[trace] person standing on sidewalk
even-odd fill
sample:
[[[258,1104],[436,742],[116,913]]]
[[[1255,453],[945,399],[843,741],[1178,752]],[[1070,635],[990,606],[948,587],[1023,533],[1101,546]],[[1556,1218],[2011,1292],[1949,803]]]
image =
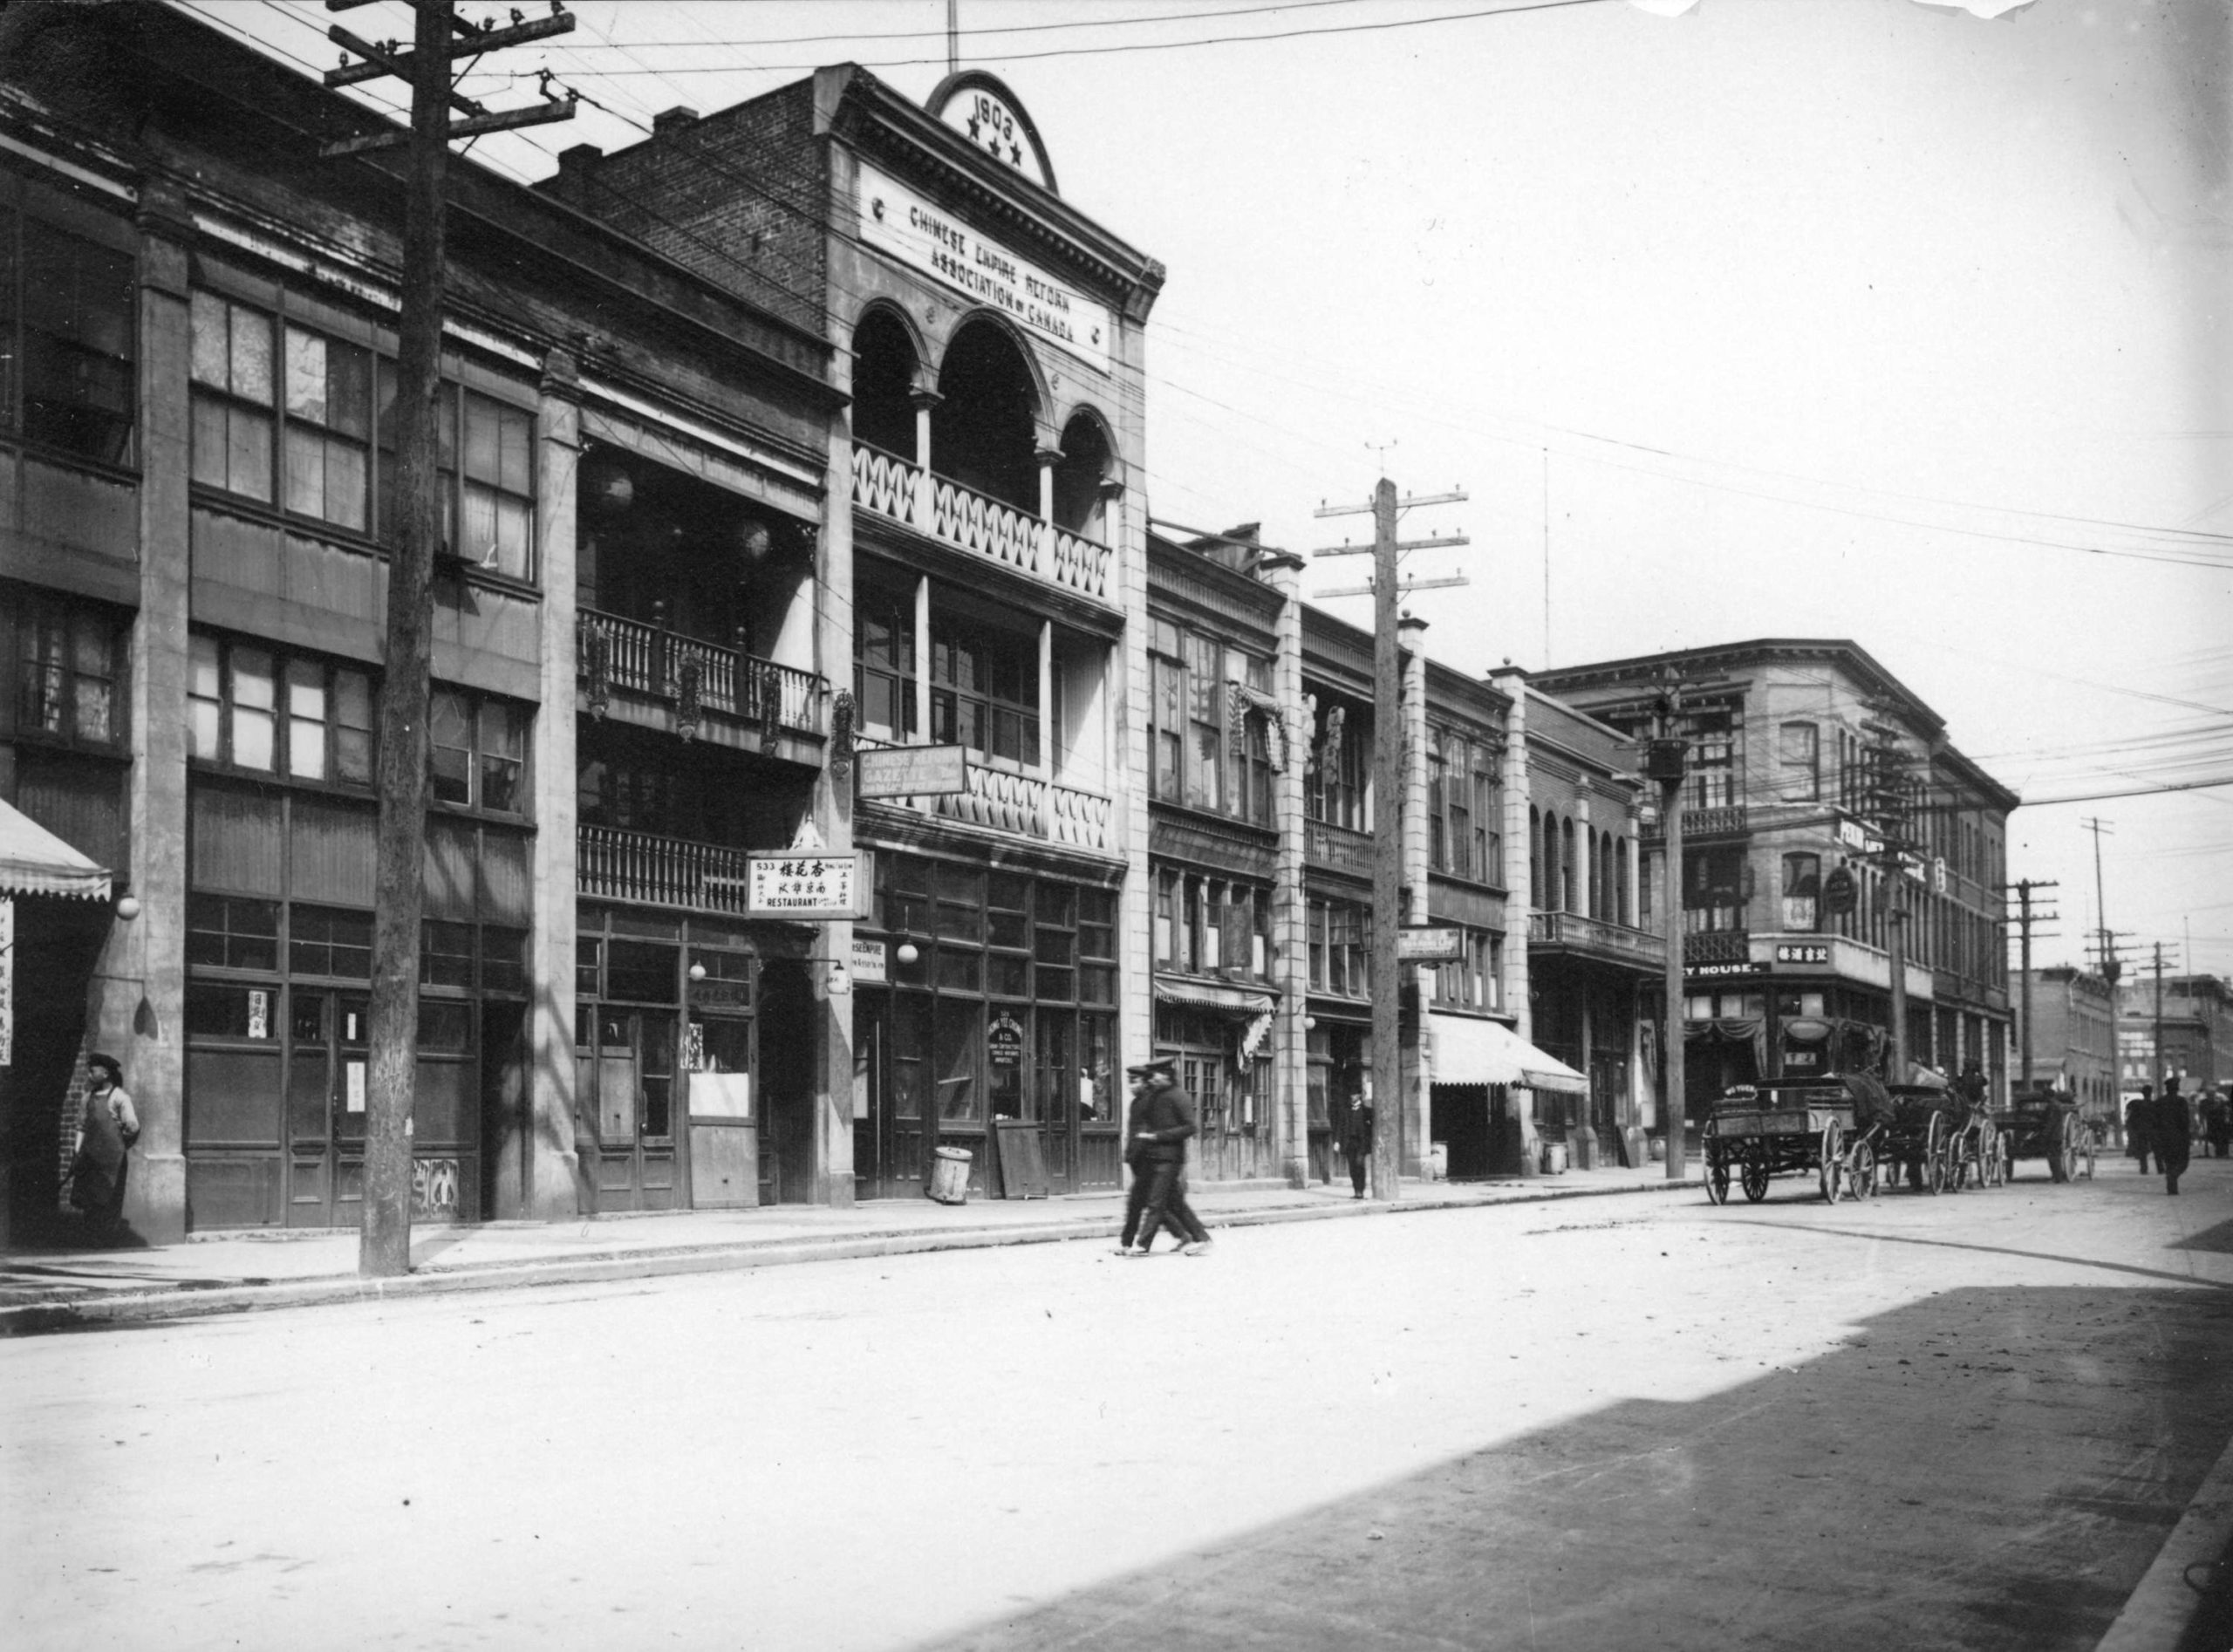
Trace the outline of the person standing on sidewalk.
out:
[[[2148,1174],[2154,1112],[2155,1109],[2152,1084],[2141,1083],[2138,1098],[2127,1105],[2126,1116],[2127,1152],[2137,1158],[2139,1173]]]
[[[2170,1196],[2179,1193],[2179,1179],[2189,1166],[2191,1147],[2191,1123],[2187,1100],[2180,1092],[2178,1077],[2171,1075],[2165,1080],[2164,1094],[2157,1100],[2152,1124],[2152,1143]]]
[[[2202,1105],[2203,1121],[2209,1156],[2222,1159],[2229,1157],[2229,1146],[2233,1144],[2233,1109],[2222,1091],[2213,1091],[2205,1099]]]
[[[1173,1061],[1162,1057],[1126,1068],[1137,1087],[1128,1117],[1126,1157],[1134,1176],[1134,1192],[1141,1213],[1136,1246],[1127,1243],[1123,1254],[1146,1256],[1166,1220],[1181,1237],[1183,1254],[1201,1255],[1210,1250],[1210,1239],[1186,1200],[1185,1184],[1185,1141],[1196,1133],[1197,1124],[1191,1102],[1175,1082]],[[1128,1199],[1128,1239],[1132,1220]]]
[[[1342,1122],[1341,1144],[1349,1166],[1355,1199],[1365,1198],[1369,1164],[1374,1144],[1375,1111],[1361,1093],[1352,1093]]]
[[[69,1181],[71,1203],[87,1218],[96,1238],[104,1244],[114,1242],[123,1229],[122,1214],[130,1151],[141,1130],[132,1099],[122,1087],[120,1065],[113,1057],[95,1052],[87,1057],[88,1086],[73,1148]]]

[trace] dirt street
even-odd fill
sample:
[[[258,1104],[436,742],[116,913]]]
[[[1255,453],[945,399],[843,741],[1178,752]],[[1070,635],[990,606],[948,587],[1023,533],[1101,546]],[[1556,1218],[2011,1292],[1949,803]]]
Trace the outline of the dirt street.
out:
[[[2093,1648],[2233,1433],[2233,1164],[2197,1163],[2177,1200],[2113,1160],[2095,1183],[1825,1205],[1781,1180],[1765,1204],[1715,1209],[1687,1192],[1225,1232],[1208,1258],[1119,1261],[1100,1241],[286,1314],[0,1344],[7,1640],[26,1647],[296,1648],[327,1640],[417,1648]]]

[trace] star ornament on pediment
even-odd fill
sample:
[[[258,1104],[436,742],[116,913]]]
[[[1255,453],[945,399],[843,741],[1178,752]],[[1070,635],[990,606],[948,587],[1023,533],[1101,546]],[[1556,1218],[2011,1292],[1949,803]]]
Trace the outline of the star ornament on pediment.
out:
[[[1008,146],[1007,158],[1011,165],[1020,168],[1021,158],[1020,146],[1011,142]]]
[[[968,135],[973,141],[980,140],[981,134],[980,130],[981,123],[980,119],[973,115],[967,118],[966,124]]]

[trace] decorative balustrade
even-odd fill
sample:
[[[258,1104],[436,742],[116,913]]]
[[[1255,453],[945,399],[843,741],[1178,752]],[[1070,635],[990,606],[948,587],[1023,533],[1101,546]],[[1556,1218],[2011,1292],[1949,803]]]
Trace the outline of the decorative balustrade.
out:
[[[1535,911],[1529,913],[1528,939],[1533,943],[1568,946],[1596,956],[1656,966],[1664,964],[1664,941],[1659,935],[1574,912]]]
[[[765,725],[771,709],[780,727],[819,737],[826,733],[826,683],[816,673],[597,611],[584,611],[577,618],[577,659],[592,701],[611,687],[676,701],[678,719],[694,721],[694,713],[710,710],[745,722]],[[599,652],[603,656],[603,683],[598,681]]]
[[[1706,808],[1687,807],[1683,811],[1683,830],[1686,842],[1703,838],[1743,835],[1748,829],[1747,808],[1742,804]],[[1644,840],[1656,843],[1663,838],[1663,829],[1656,817],[1642,834]]]
[[[744,916],[747,891],[747,851],[740,849],[584,824],[577,827],[577,891],[583,897]]]
[[[1750,960],[1749,933],[1744,930],[1689,932],[1683,936],[1683,958],[1686,965],[1731,963],[1745,963]]]
[[[864,444],[855,443],[852,495],[854,506],[911,527],[940,541],[1010,567],[1021,573],[1103,601],[1110,600],[1110,549],[933,474],[926,476],[919,467]]]
[[[1114,803],[1110,797],[1035,777],[969,761],[965,766],[967,789],[962,793],[878,798],[878,803],[913,809],[943,818],[1104,854],[1115,853]],[[891,743],[862,737],[857,743],[863,749],[880,747]]]
[[[1306,822],[1306,862],[1369,877],[1373,875],[1373,839],[1369,834],[1315,820]]]

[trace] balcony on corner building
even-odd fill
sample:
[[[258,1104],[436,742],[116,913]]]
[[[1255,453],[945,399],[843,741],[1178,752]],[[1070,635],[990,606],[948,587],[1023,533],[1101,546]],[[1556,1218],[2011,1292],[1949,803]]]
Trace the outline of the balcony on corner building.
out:
[[[1683,958],[1686,968],[1706,965],[1749,964],[1751,956],[1749,932],[1743,930],[1695,931],[1683,934]]]
[[[1528,939],[1531,956],[1566,956],[1636,967],[1656,973],[1664,968],[1665,952],[1663,936],[1573,911],[1533,911],[1528,914]],[[1686,943],[1685,959],[1691,954]]]
[[[857,507],[1028,576],[1104,603],[1116,601],[1110,578],[1114,555],[1107,546],[860,442],[854,443],[853,502]]]

